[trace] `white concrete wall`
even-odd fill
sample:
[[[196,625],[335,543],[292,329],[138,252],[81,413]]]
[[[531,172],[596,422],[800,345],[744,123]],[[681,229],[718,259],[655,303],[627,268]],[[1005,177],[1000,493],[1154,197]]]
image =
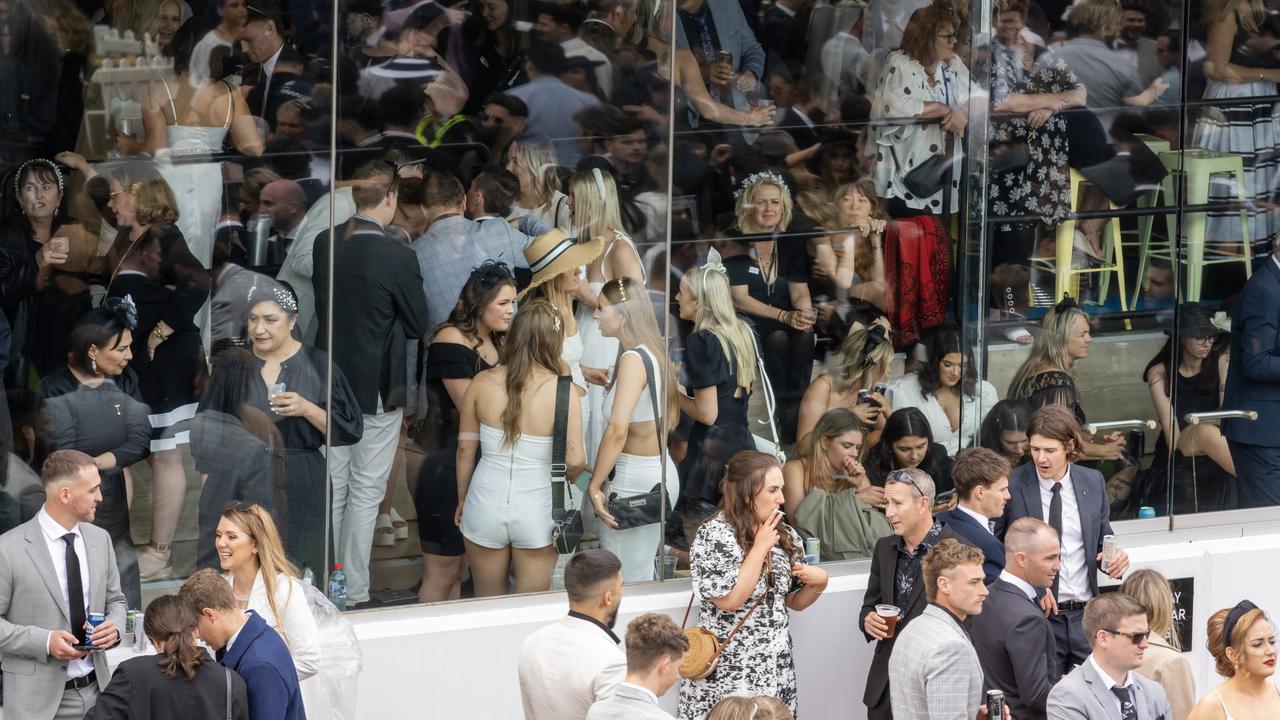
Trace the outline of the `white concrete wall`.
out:
[[[525,636],[560,617],[568,608],[563,593],[355,613],[351,616],[364,648],[365,667],[358,684],[359,718],[465,718],[469,720],[516,720],[522,716],[516,676],[516,655]],[[1206,620],[1213,612],[1248,597],[1263,608],[1280,616],[1280,582],[1274,570],[1280,551],[1280,534],[1275,526],[1276,510],[1259,515],[1231,516],[1237,522],[1169,532],[1167,519],[1120,523],[1116,528],[1136,567],[1151,567],[1170,577],[1195,577],[1193,642],[1190,654],[1200,694],[1216,683],[1212,661],[1204,649]],[[865,717],[861,698],[872,649],[858,630],[858,612],[865,589],[868,562],[833,565],[833,578],[825,595],[808,611],[791,615],[799,683],[800,715],[804,720],[860,720]],[[621,637],[630,618],[646,612],[665,612],[680,622],[690,596],[688,580],[626,588],[617,630]],[[663,700],[669,710],[675,711],[675,690]],[[1242,518],[1269,522],[1242,524]]]

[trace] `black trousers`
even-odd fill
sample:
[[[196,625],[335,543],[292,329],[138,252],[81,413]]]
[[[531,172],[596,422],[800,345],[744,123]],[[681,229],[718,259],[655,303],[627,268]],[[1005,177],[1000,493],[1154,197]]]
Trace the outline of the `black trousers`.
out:
[[[1065,611],[1049,616],[1049,621],[1055,636],[1057,669],[1059,677],[1064,676],[1075,666],[1083,663],[1091,653],[1090,646],[1083,630],[1083,609]]]

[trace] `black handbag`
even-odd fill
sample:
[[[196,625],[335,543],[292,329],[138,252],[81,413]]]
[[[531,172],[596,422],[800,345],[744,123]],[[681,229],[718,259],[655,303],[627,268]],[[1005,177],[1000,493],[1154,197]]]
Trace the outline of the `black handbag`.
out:
[[[557,381],[555,416],[552,441],[552,457],[550,477],[552,496],[552,539],[558,554],[570,554],[574,552],[584,533],[584,525],[580,508],[566,501],[570,496],[569,482],[567,477],[566,452],[568,408],[571,377],[562,375]]]
[[[624,497],[611,492],[606,503],[608,512],[617,521],[619,530],[659,523],[671,515],[671,502],[665,490],[665,479],[666,465],[663,461],[660,480],[646,493]],[[649,392],[656,427],[661,428],[655,381],[655,373],[652,361],[647,352],[637,352],[643,362],[647,376]]]
[[[943,131],[946,136],[944,153],[931,156],[907,172],[902,172],[903,165],[899,160],[892,145],[890,151],[896,165],[902,185],[915,199],[927,199],[942,190],[948,185],[955,160],[953,153],[954,136],[950,132]]]

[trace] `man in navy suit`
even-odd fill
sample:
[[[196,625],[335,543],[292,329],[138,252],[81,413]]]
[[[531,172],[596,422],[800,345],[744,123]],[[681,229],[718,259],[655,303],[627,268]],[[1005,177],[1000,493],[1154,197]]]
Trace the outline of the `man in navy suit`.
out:
[[[218,662],[238,673],[245,680],[251,720],[306,720],[298,678],[289,650],[279,635],[256,612],[239,610],[229,583],[213,569],[207,568],[197,572],[185,581],[180,591],[180,597],[198,610],[200,616],[197,627],[199,637],[217,652]]]
[[[1006,532],[1006,565],[995,582],[991,583],[982,614],[972,617],[970,631],[986,680],[987,687],[1003,690],[1011,716],[1020,720],[1046,720],[1046,705],[1050,690],[1060,677],[1057,673],[1056,646],[1053,630],[1036,600],[1037,596],[1051,586],[1060,568],[1060,541],[1054,530],[1045,523],[1025,516],[1015,521]]]
[[[1005,562],[1005,548],[994,532],[997,519],[1001,518],[1009,498],[1009,478],[1011,467],[1008,461],[990,449],[978,447],[963,450],[957,455],[952,470],[952,477],[959,500],[956,509],[938,514],[937,519],[983,552],[985,582],[990,585],[998,578]]]
[[[1010,498],[996,533],[1003,538],[1008,527],[1018,518],[1032,517],[1046,522],[1058,532],[1061,545],[1061,569],[1051,589],[1042,598],[1041,607],[1047,613],[1055,634],[1058,675],[1064,675],[1087,658],[1091,650],[1082,625],[1085,604],[1099,593],[1097,573],[1102,559],[1103,537],[1113,533],[1109,521],[1110,505],[1102,475],[1098,471],[1074,464],[1083,444],[1079,423],[1065,405],[1051,404],[1043,407],[1032,416],[1028,428],[1030,451],[1033,461],[1016,469],[1010,479]],[[1115,559],[1105,570],[1110,577],[1120,579],[1130,563],[1127,554],[1120,549]]]
[[[1223,409],[1257,411],[1258,420],[1228,419],[1221,422],[1222,432],[1227,438],[1238,481],[1240,508],[1280,505],[1280,235],[1273,253],[1260,262],[1239,297],[1232,326],[1229,365],[1223,401]]]

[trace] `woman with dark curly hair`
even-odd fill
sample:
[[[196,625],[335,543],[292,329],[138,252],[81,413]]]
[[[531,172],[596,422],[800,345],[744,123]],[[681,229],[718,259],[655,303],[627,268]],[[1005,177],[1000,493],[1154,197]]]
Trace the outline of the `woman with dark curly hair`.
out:
[[[679,719],[700,720],[719,701],[729,695],[768,695],[784,701],[794,713],[797,700],[796,678],[789,631],[790,611],[801,611],[812,605],[826,588],[828,575],[825,569],[804,563],[801,537],[783,521],[783,471],[773,456],[755,451],[741,451],[730,460],[723,483],[724,495],[722,511],[700,526],[690,552],[691,575],[696,598],[701,598],[697,625],[724,639],[741,620],[741,628],[724,644],[717,668],[709,677],[682,682],[679,695]]]
[[[889,398],[893,408],[915,407],[923,413],[933,430],[933,440],[944,447],[951,456],[974,443],[984,409],[993,407],[999,399],[995,386],[978,378],[971,355],[962,345],[958,328],[945,326],[931,330],[925,341],[926,358],[917,372],[905,375],[890,386]]]
[[[455,458],[459,428],[458,409],[474,375],[499,365],[499,351],[514,314],[515,280],[505,263],[487,261],[471,273],[448,320],[435,330],[426,354],[424,381],[428,398],[426,416],[417,441],[429,455],[422,466],[414,496],[415,506],[419,520],[419,537],[424,560],[424,577],[419,592],[420,601],[429,602],[457,598],[466,561],[462,535],[453,520],[458,501]]]

